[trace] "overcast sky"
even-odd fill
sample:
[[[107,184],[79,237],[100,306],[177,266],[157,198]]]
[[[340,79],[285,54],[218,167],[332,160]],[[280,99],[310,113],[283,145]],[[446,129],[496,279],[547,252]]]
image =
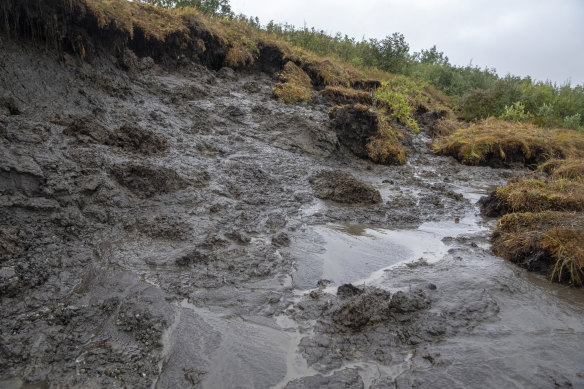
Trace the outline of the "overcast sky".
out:
[[[244,0],[230,0],[234,12],[258,17],[263,25],[270,21],[285,22],[301,27],[305,24],[332,33],[340,32],[356,38],[382,38],[395,32],[403,33],[412,52],[429,48],[434,44],[449,57],[451,63],[458,65],[474,64],[483,67],[495,68],[499,74],[530,75],[537,80],[549,80],[561,84],[570,79],[573,86],[577,84],[584,84],[584,0],[350,0],[292,0],[288,1]]]

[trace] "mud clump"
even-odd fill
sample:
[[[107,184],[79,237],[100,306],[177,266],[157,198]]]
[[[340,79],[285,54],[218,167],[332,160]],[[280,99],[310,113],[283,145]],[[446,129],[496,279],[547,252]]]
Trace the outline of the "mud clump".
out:
[[[430,304],[429,300],[423,291],[418,291],[415,293],[406,294],[400,291],[391,296],[389,292],[380,289],[374,288],[364,293],[363,291],[344,302],[340,309],[333,313],[333,321],[337,324],[355,331],[360,331],[368,326],[372,326],[389,321],[396,321],[395,314],[400,314],[413,312],[428,308]],[[348,291],[349,289],[346,285],[343,290]]]
[[[363,293],[363,289],[353,286],[355,285],[349,284],[344,284],[340,286],[339,286],[337,290],[337,296],[341,299],[345,299],[359,295]]]
[[[72,137],[82,144],[101,144],[127,151],[148,156],[152,155],[163,154],[167,151],[169,147],[167,141],[161,138],[152,132],[130,124],[125,124],[114,132],[111,132],[92,118],[84,117],[73,119],[63,132],[64,135]]]
[[[180,176],[173,170],[162,167],[147,166],[134,164],[123,164],[111,167],[110,172],[119,184],[128,189],[137,196],[144,199],[152,197],[159,194],[168,194],[187,187],[189,185],[188,181]]]
[[[272,237],[272,245],[276,247],[286,247],[290,246],[291,241],[287,233],[282,232]]]
[[[320,374],[308,377],[305,377],[298,379],[292,381],[286,385],[285,389],[307,389],[311,388],[350,389],[364,389],[364,384],[358,372],[358,369],[345,369],[337,372],[329,376],[324,376]]]
[[[212,261],[212,258],[208,255],[201,252],[197,250],[194,250],[182,256],[175,261],[176,265],[180,267],[184,267],[192,265],[201,264],[207,264]]]
[[[373,204],[380,203],[382,199],[379,191],[372,186],[358,180],[348,173],[343,172],[339,170],[333,171],[322,171],[310,177],[309,181],[317,198],[336,201],[336,202],[352,204]]]
[[[88,144],[93,143],[104,144],[109,136],[109,131],[103,126],[90,117],[81,117],[75,119],[67,126],[63,132],[63,134],[74,138],[81,144]]]
[[[411,136],[401,128],[396,119],[382,110],[362,104],[336,106],[330,109],[329,114],[332,126],[335,130],[340,143],[349,149],[352,153],[361,158],[368,159],[378,164],[393,165],[403,165],[407,160],[407,152],[404,145],[411,144]]]
[[[336,131],[339,142],[350,150],[354,154],[362,158],[369,158],[367,150],[367,145],[370,139],[378,134],[378,120],[377,116],[371,113],[364,105],[362,110],[359,105],[344,105],[346,106],[336,107],[331,110],[329,114],[332,125]]]
[[[488,217],[500,217],[503,213],[499,205],[499,201],[496,195],[496,191],[494,191],[487,196],[484,196],[480,198],[477,204],[479,205],[482,215]]]
[[[169,148],[167,141],[149,131],[142,129],[130,124],[125,124],[107,138],[104,143],[107,145],[116,147],[123,150],[144,155],[153,155],[165,153]]]

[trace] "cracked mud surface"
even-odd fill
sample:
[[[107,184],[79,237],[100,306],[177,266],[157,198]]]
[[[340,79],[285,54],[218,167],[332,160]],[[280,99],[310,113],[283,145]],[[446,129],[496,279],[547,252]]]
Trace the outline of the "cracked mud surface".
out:
[[[425,135],[412,135],[408,165],[379,166],[358,158],[340,144],[327,116],[329,104],[314,102],[290,106],[275,101],[271,93],[276,81],[270,74],[211,71],[195,64],[167,70],[142,58],[141,73],[123,71],[115,58],[105,55],[88,64],[61,63],[35,48],[2,41],[0,64],[0,288],[1,303],[0,387],[283,387],[290,388],[525,387],[576,387],[584,385],[584,358],[579,351],[584,341],[583,291],[562,288],[507,264],[489,252],[489,234],[494,221],[477,216],[476,200],[513,175],[513,171],[468,167],[430,153]],[[339,203],[349,192],[356,204]],[[335,172],[333,185],[322,172]]]

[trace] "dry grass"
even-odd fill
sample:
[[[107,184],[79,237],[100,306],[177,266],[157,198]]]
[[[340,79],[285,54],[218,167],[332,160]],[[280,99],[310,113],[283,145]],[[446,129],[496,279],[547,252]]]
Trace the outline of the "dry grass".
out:
[[[584,211],[584,182],[569,180],[563,178],[553,179],[525,178],[498,188],[496,194],[500,207],[507,212],[539,212],[547,210],[564,211]]]
[[[538,213],[514,213],[506,215],[500,220],[494,234],[493,245],[493,251],[504,258],[532,270],[547,274],[554,281],[566,283],[575,286],[581,286],[584,282],[584,214],[580,213],[545,211]]]
[[[449,136],[457,130],[467,127],[466,123],[461,122],[451,116],[447,115],[446,117],[443,117],[437,120],[432,127],[431,133],[433,138]]]
[[[584,158],[576,159],[571,157],[570,159],[562,160],[556,159],[550,160],[540,166],[539,170],[551,175],[554,178],[558,178],[577,181],[584,181]]]
[[[514,180],[507,185],[497,189],[496,196],[499,202],[499,207],[505,212],[519,212],[506,214],[500,221],[494,234],[494,252],[507,259],[546,274],[554,281],[568,283],[575,286],[581,286],[584,281],[584,159],[555,160],[546,161],[539,169],[538,176],[545,174],[546,178],[535,178],[531,177]]]
[[[377,116],[378,127],[379,131],[375,137],[370,138],[366,146],[367,154],[372,161],[379,164],[395,164],[402,165],[406,163],[407,159],[407,153],[401,141],[403,137],[401,134],[392,127],[385,113],[382,111],[371,109],[369,110]]]
[[[502,163],[521,162],[527,165],[534,165],[552,158],[584,157],[584,135],[572,130],[550,129],[544,129],[528,124],[520,124],[507,122],[493,118],[490,118],[473,124],[467,129],[459,129],[449,136],[435,141],[433,145],[435,153],[442,155],[451,155],[464,164],[473,165],[482,165]]]
[[[371,105],[372,103],[372,98],[371,93],[365,91],[359,90],[354,89],[341,86],[328,86],[320,93],[324,96],[328,97],[334,102],[338,104],[342,104],[357,103]]]
[[[279,100],[285,103],[290,104],[308,100],[312,97],[313,91],[310,77],[300,68],[292,62],[290,61],[285,64],[283,71],[279,75],[280,83],[275,86],[274,93]]]

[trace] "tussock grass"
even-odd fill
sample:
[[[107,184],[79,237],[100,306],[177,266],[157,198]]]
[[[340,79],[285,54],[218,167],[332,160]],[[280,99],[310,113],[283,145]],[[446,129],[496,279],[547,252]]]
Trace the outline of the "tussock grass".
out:
[[[525,178],[498,188],[496,194],[500,207],[508,212],[539,212],[547,210],[566,211],[584,211],[584,182],[569,180],[562,178],[539,179],[537,178]]]
[[[562,160],[554,159],[546,162],[539,168],[537,174],[540,178],[529,177],[514,180],[507,185],[497,189],[496,197],[502,210],[508,213],[500,220],[493,236],[493,249],[496,254],[530,269],[547,274],[551,280],[581,287],[584,282],[584,159],[572,159]]]
[[[499,222],[493,236],[493,251],[504,258],[527,268],[547,275],[553,281],[567,283],[574,286],[582,286],[584,282],[584,214],[580,213],[548,211],[536,213],[513,213],[505,215]]]
[[[433,124],[431,133],[433,138],[449,136],[457,130],[467,127],[466,123],[461,122],[451,116],[447,116],[439,119]]]
[[[275,86],[274,93],[279,100],[285,103],[290,104],[308,100],[312,97],[313,90],[310,78],[304,71],[292,62],[290,61],[285,64],[283,71],[279,75],[280,83]]]
[[[584,181],[584,158],[577,159],[573,158],[564,160],[554,159],[546,162],[540,166],[539,170],[548,174],[555,178],[559,178],[577,181]]]
[[[345,87],[341,86],[328,86],[320,93],[324,96],[328,97],[334,102],[338,104],[360,103],[361,104],[371,105],[373,101],[371,93],[364,91]]]
[[[472,165],[495,165],[503,163],[521,162],[527,165],[535,165],[552,158],[584,157],[584,135],[575,131],[556,129],[544,129],[528,124],[512,123],[493,118],[490,118],[473,124],[467,129],[459,129],[447,137],[438,139],[433,144],[434,150],[436,154],[453,156],[463,164]]]
[[[368,110],[377,117],[378,129],[378,134],[370,138],[366,146],[367,153],[369,157],[373,162],[381,164],[393,164],[402,165],[406,163],[407,159],[407,153],[405,148],[402,143],[403,135],[392,127],[388,118],[383,111],[372,109]]]

